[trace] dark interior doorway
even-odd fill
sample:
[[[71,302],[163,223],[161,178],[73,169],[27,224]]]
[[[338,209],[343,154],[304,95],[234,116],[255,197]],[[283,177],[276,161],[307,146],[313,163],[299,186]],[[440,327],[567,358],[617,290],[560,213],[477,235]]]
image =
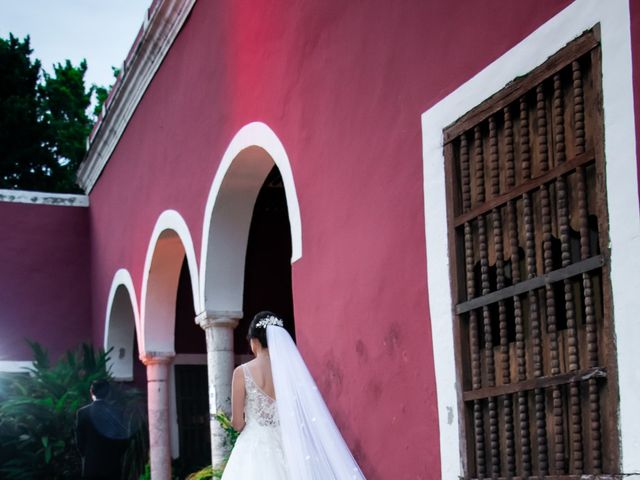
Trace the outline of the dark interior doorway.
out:
[[[211,463],[210,431],[209,416],[207,365],[188,365],[176,363],[174,367],[177,416],[179,443],[179,470],[186,472],[193,472]],[[181,269],[176,298],[175,348],[176,354],[206,354],[206,344],[204,331],[195,322],[195,313],[193,303],[192,287],[186,257]]]
[[[176,402],[179,431],[180,457],[180,464],[184,472],[193,472],[211,463],[211,455],[209,417],[207,365],[175,365]]]
[[[284,319],[286,328],[295,340],[295,329],[293,307],[291,269],[291,237],[285,190],[280,171],[275,166],[268,175],[256,199],[250,229],[246,255],[243,306],[244,316],[236,329],[234,342],[235,354],[240,355],[251,354],[246,337],[249,324],[255,314],[263,310],[270,310]]]

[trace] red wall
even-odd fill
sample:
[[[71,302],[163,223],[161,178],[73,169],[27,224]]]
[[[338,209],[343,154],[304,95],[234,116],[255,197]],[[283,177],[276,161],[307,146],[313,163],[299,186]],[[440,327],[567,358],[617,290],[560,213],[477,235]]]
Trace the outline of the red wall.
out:
[[[52,359],[56,359],[67,350],[76,346],[81,342],[91,340],[89,262],[88,209],[83,207],[68,207],[0,202],[0,266],[2,273],[0,277],[0,360],[32,360],[31,351],[24,339],[38,341],[49,350]]]
[[[297,341],[338,423],[369,479],[430,479],[439,477],[439,440],[427,292],[422,183],[420,114],[495,59],[568,4],[568,0],[406,1],[400,6],[386,0],[327,0],[312,2],[259,0],[198,2],[136,111],[91,196],[94,340],[102,340],[105,305],[113,273],[122,266],[131,271],[139,298],[145,254],[154,223],[163,209],[174,208],[185,217],[199,257],[205,201],[218,164],[233,135],[248,122],[263,121],[276,132],[290,156],[302,215],[303,257],[292,268]]]

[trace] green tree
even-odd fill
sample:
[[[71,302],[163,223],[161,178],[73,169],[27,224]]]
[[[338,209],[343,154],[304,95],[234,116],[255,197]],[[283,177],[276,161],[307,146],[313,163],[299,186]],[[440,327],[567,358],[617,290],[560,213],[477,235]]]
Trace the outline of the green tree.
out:
[[[93,121],[87,114],[94,88],[85,89],[84,77],[87,69],[87,64],[84,60],[76,67],[67,59],[64,64],[54,64],[54,74],[50,75],[44,72],[44,82],[38,86],[38,94],[40,101],[41,117],[46,127],[47,147],[55,159],[57,167],[52,173],[58,190],[70,192],[78,189],[75,177],[78,168],[86,152],[86,140],[92,128]]]
[[[93,111],[93,116],[96,121],[101,112],[105,102],[113,85],[106,87],[93,84],[93,88],[96,96],[96,104]],[[116,80],[120,73],[120,69],[116,67],[112,66],[112,70],[114,78]]]
[[[11,34],[8,40],[0,39],[0,188],[22,188],[40,190],[54,190],[54,184],[51,175],[56,166],[55,161],[46,145],[46,126],[40,117],[40,104],[37,88],[40,72],[40,62],[36,60],[32,62],[30,56],[32,52],[28,35],[22,42]]]
[[[87,69],[86,60],[75,66],[68,60],[54,65],[52,75],[42,71],[39,59],[32,60],[29,36],[22,41],[10,34],[8,40],[0,38],[0,188],[39,190],[54,192],[81,192],[75,180],[77,169],[86,152],[86,141],[95,120],[88,114],[92,96],[95,92],[104,100],[109,89],[95,86],[86,87],[84,79]]]

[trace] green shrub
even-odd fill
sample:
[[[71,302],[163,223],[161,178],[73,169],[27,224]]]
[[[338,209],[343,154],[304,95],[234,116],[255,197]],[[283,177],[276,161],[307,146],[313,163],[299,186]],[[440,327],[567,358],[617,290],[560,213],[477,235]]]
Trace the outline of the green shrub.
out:
[[[48,354],[39,343],[29,342],[34,357],[33,366],[23,374],[0,374],[0,478],[11,480],[49,479],[53,480],[79,478],[81,470],[81,459],[75,443],[75,418],[77,409],[90,402],[89,389],[92,382],[99,379],[112,380],[107,366],[108,354],[102,351],[95,351],[92,346],[84,344],[74,351],[68,351],[56,364],[51,364]],[[124,471],[130,472],[129,478],[136,479],[146,463],[148,448],[146,421],[146,412],[142,395],[136,390],[113,384],[109,400],[123,405],[135,432],[125,458]]]

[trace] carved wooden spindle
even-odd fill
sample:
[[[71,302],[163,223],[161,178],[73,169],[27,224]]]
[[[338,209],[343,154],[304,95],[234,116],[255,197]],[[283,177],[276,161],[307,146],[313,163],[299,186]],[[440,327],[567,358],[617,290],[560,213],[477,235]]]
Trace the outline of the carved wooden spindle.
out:
[[[590,455],[593,473],[597,474],[602,473],[602,457],[601,424],[599,390],[596,379],[591,378],[588,382],[589,413],[591,442]],[[583,273],[582,278],[583,283],[588,366],[592,368],[598,366],[597,327],[594,308],[594,299],[591,278],[589,273]],[[584,95],[581,66],[579,61],[573,61],[572,65],[575,141],[576,154],[585,153],[586,143],[584,105]],[[576,171],[576,181],[580,237],[580,247],[581,259],[587,259],[590,255],[587,197],[584,167],[579,167]]]
[[[477,473],[478,478],[484,478],[486,470],[484,435],[484,422],[481,401],[475,400],[473,405],[474,433]],[[476,311],[472,310],[469,314],[469,332],[471,353],[472,379],[472,390],[482,389],[480,352],[478,328],[478,320]],[[461,179],[462,189],[462,207],[464,213],[471,209],[471,188],[469,151],[467,135],[463,133],[460,138]],[[464,230],[465,265],[467,299],[475,298],[473,238],[471,223],[465,221]]]
[[[520,453],[522,461],[522,476],[527,479],[532,472],[528,393],[527,391],[519,391],[518,396],[518,412],[521,437],[520,442]],[[523,97],[519,101],[520,136],[519,149],[523,180],[531,178],[530,138],[529,134],[528,105]],[[525,230],[525,256],[528,277],[535,276],[535,237],[533,233],[533,224],[531,207],[528,193],[524,193],[522,199]],[[514,307],[516,331],[516,349],[518,361],[518,381],[522,382],[527,379],[525,346],[524,337],[524,325],[520,297],[514,297]],[[519,258],[518,249],[512,246],[518,245],[517,214],[515,203],[510,201],[510,239],[512,247],[512,265],[519,264]],[[535,296],[531,291],[528,296],[530,308],[530,312],[534,310]],[[520,279],[519,268],[513,268],[513,282],[517,283]]]
[[[580,402],[580,388],[578,382],[572,382],[569,386],[569,407],[571,431],[573,473],[583,473],[583,451],[581,409]],[[571,263],[569,213],[569,197],[566,179],[561,175],[556,181],[557,212],[561,245],[561,257],[562,267],[568,267]],[[577,371],[579,366],[577,330],[572,282],[566,278],[563,282],[567,329],[567,348],[570,371]],[[564,109],[560,74],[556,74],[553,79],[554,87],[553,109],[555,140],[555,156],[558,163],[564,163],[566,159],[564,120]]]
[[[501,212],[499,208],[493,208],[492,215],[493,237],[495,248],[497,280],[496,289],[502,289],[505,285],[503,233]],[[495,117],[491,116],[489,120],[489,149],[491,194],[494,198],[500,194],[499,159],[497,130]],[[510,395],[505,395],[502,400],[504,408],[505,428],[505,442],[507,462],[507,469],[510,475],[515,475],[514,441],[513,432],[513,417]],[[503,379],[506,384],[510,383],[509,360],[509,350],[507,328],[507,318],[505,302],[500,300],[498,304],[499,318],[499,329]],[[495,412],[496,420],[496,434],[495,438],[497,454],[499,460],[499,443],[497,419],[497,406],[492,412],[490,404],[490,418]],[[492,474],[499,477],[500,472],[499,463],[495,462]]]
[[[584,106],[584,95],[581,66],[577,60],[572,63],[572,70],[574,109],[574,119],[575,141],[576,155],[584,153],[586,146]]]
[[[531,163],[530,144],[529,121],[529,117],[528,106],[525,98],[521,97],[519,101],[520,138],[520,150],[522,174],[524,180],[531,179]]]
[[[562,91],[561,77],[559,73],[554,75],[553,80],[553,113],[553,126],[555,149],[555,159],[556,163],[562,163],[566,161],[566,156],[564,122],[564,109]]]
[[[490,397],[488,401],[489,411],[489,429],[491,474],[494,479],[500,475],[499,448],[499,425],[495,397]],[[495,387],[495,370],[490,309],[485,305],[482,309],[483,315],[485,359],[487,387]],[[483,214],[477,217],[478,238],[481,272],[481,281],[482,295],[487,295],[490,291],[487,236],[486,227],[486,220]],[[485,189],[484,155],[481,129],[479,125],[474,128],[477,198],[479,205],[485,202]]]
[[[555,457],[554,467],[557,473],[564,473],[564,427],[562,394],[559,386],[553,386],[552,391],[552,410],[553,414]],[[546,285],[545,290],[547,326],[550,346],[550,365],[551,375],[557,375],[561,373],[560,368],[557,325],[554,291],[552,285]],[[550,195],[547,185],[543,185],[540,190],[543,245],[544,273],[550,273],[553,269],[552,232],[552,225]],[[549,168],[546,120],[546,106],[543,86],[539,85],[536,90],[538,119],[539,147],[541,154],[541,165],[543,173]],[[562,100],[558,98],[557,92],[554,88],[553,108],[554,124],[557,128],[558,102]],[[556,145],[560,144],[564,155],[564,131],[559,135],[556,131]],[[557,74],[554,79],[554,87],[556,79],[559,86],[559,78]],[[562,121],[562,112],[560,111],[560,124]]]
[[[556,181],[557,212],[561,245],[561,257],[562,267],[566,267],[571,264],[569,212],[569,196],[565,176],[559,176]],[[579,361],[573,291],[570,280],[564,280],[564,286],[565,304],[567,321],[569,370],[574,371],[579,370]],[[560,75],[556,74],[554,78],[554,126],[556,142],[555,147],[556,158],[560,164],[566,161],[565,145],[564,116]]]
[[[548,467],[546,437],[546,426],[545,397],[543,389],[538,388],[534,390],[535,407],[536,429],[536,435],[538,447],[538,452],[539,470],[541,475],[546,475],[548,472]],[[543,374],[540,322],[538,309],[537,298],[534,292],[530,291],[528,295],[530,323],[532,343],[532,357],[534,377],[541,377]],[[533,228],[531,211],[532,209],[528,193],[523,201],[526,242],[527,246],[526,250],[527,254],[529,272],[528,277],[532,279],[536,274],[531,272],[531,266],[533,263],[535,273],[535,252]]]
[[[501,289],[505,287],[504,256],[502,218],[500,208],[497,207],[492,209],[491,213],[495,251],[496,265],[496,289]],[[499,160],[497,140],[496,122],[493,116],[489,118],[489,148],[491,192],[494,197],[498,196],[500,192],[499,181]],[[509,353],[507,331],[507,322],[506,309],[504,301],[499,301],[499,325],[501,360],[503,379],[503,383],[510,383],[509,360]]]
[[[531,451],[531,446],[529,421],[528,392],[523,390],[522,390],[518,392],[517,403],[521,437],[520,440],[520,450],[522,466],[521,476],[524,480],[530,476],[532,472]]]
[[[547,118],[546,105],[544,93],[544,86],[541,84],[536,87],[536,122],[538,130],[538,150],[540,162],[540,167],[543,172],[549,171],[549,157],[547,133]]]
[[[496,120],[494,116],[490,116],[488,121],[489,127],[489,157],[490,183],[491,195],[494,197],[498,196],[500,192],[500,183],[499,160],[498,144]]]
[[[536,431],[538,450],[539,471],[541,475],[548,475],[548,450],[546,432],[545,394],[543,389],[537,388],[535,392]],[[539,85],[536,89],[536,116],[538,132],[538,149],[542,173],[549,169],[546,108],[543,85]],[[540,188],[540,198],[543,244],[543,264],[545,273],[553,269],[553,263],[551,247],[551,216],[548,187],[543,184]],[[546,297],[546,312],[551,344],[551,356],[550,361],[552,373],[559,373],[558,364],[558,355],[557,334],[555,326],[555,308],[552,288],[548,285],[545,289]],[[534,373],[536,377],[543,375],[542,354],[542,338],[540,321],[536,310],[535,327],[532,311],[532,323],[534,367]],[[561,409],[557,409],[554,394],[554,424],[557,424],[557,414],[562,414]]]
[[[513,122],[511,112],[511,106],[508,106],[503,109],[504,125],[504,155],[506,167],[506,181],[505,181],[507,190],[511,189],[515,186],[516,182],[514,143],[514,139]]]
[[[502,407],[504,411],[505,427],[505,446],[506,468],[508,477],[516,476],[515,430],[513,412],[513,395],[505,395],[502,400]],[[513,145],[513,123],[511,119],[511,110],[506,106],[503,110],[504,126],[504,140],[505,162],[507,167],[506,178],[507,187],[512,188],[515,183],[515,159]],[[511,383],[511,361],[509,357],[509,341],[507,327],[507,313],[505,303],[501,301],[498,306],[498,314],[500,321],[500,346],[502,354],[502,381],[506,384]],[[503,288],[505,283],[504,260],[504,255],[502,231],[502,220],[499,213],[497,217],[494,216],[494,230],[500,232],[495,235],[500,239],[495,241],[496,251],[500,252],[500,262],[496,261],[497,269],[497,289]],[[507,216],[511,215],[509,209],[513,207],[513,200],[507,204]],[[512,270],[518,268],[518,263],[516,258],[515,267],[512,261]],[[509,242],[513,250],[511,234],[509,234]],[[496,148],[496,158],[498,153]]]
[[[471,311],[469,316],[470,318],[470,336],[472,367],[472,386],[473,390],[481,388],[481,367],[477,316],[475,311]],[[466,134],[462,134],[460,141],[461,175],[462,191],[462,204],[463,212],[470,211],[471,205],[470,168],[468,142]],[[467,301],[475,297],[474,266],[474,257],[472,228],[470,222],[465,222],[464,227],[465,263]]]
[[[481,400],[474,400],[473,408],[474,414],[474,426],[476,450],[477,476],[478,479],[484,479],[486,472],[486,455],[485,450],[484,427],[484,422],[482,404]]]

